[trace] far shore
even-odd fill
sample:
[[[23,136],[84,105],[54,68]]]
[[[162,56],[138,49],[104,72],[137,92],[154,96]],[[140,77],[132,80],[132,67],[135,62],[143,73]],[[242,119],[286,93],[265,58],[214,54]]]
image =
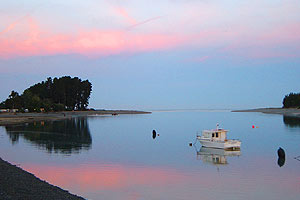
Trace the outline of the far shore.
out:
[[[31,122],[49,120],[60,120],[69,118],[74,117],[84,116],[97,115],[111,115],[132,114],[151,114],[151,112],[142,111],[128,110],[90,110],[86,111],[70,111],[54,112],[32,113],[0,113],[0,126],[7,125],[23,123],[27,123]]]
[[[254,109],[238,110],[234,110],[231,112],[259,112],[267,114],[278,114],[286,116],[296,117],[300,117],[300,109],[294,108],[256,108],[258,109]]]

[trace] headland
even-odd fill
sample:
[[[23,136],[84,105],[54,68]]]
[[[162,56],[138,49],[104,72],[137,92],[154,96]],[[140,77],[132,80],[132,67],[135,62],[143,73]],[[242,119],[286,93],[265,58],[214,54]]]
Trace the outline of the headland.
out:
[[[256,108],[258,109],[254,109],[238,110],[232,110],[232,112],[259,112],[267,114],[278,114],[286,116],[296,117],[300,117],[300,109],[296,108]]]

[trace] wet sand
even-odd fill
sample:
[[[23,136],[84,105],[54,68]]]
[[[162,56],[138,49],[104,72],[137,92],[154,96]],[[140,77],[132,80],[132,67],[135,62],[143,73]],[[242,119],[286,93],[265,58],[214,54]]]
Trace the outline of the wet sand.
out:
[[[5,161],[0,158],[0,199],[7,200],[54,200],[52,199],[61,200],[83,200],[84,198],[72,194],[67,191],[41,180],[30,173],[25,171],[22,169]]]
[[[0,113],[0,126],[3,125],[8,125],[12,124],[25,123],[37,121],[54,120],[58,120],[79,116],[100,115],[110,115],[131,114],[150,114],[151,112],[140,111],[128,110],[96,110],[94,111],[69,111],[59,112],[37,113]]]
[[[259,112],[267,114],[278,114],[288,116],[296,117],[300,117],[300,109],[294,108],[259,108],[255,109],[239,110],[234,110],[231,112]]]

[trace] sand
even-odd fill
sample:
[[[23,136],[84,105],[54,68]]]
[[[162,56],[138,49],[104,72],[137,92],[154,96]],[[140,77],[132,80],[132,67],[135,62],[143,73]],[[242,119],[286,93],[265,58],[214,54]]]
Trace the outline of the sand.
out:
[[[24,123],[32,122],[36,121],[55,120],[60,120],[68,118],[80,116],[99,115],[110,115],[131,114],[150,114],[151,112],[140,111],[128,110],[96,110],[94,111],[68,111],[60,112],[38,113],[0,113],[0,126],[13,124]]]
[[[61,200],[83,200],[84,198],[71,194],[67,191],[55,186],[51,185],[48,183],[39,179],[32,174],[27,172],[20,168],[5,161],[0,158],[0,199],[11,200],[54,200],[52,199]]]
[[[234,110],[231,112],[259,112],[267,114],[278,114],[286,116],[296,117],[300,117],[300,109],[294,108],[259,108],[255,109],[241,110]]]

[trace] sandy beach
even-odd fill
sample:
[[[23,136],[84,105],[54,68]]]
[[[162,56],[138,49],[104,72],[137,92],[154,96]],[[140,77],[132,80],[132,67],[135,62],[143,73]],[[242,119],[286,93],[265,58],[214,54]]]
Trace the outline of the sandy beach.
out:
[[[0,113],[0,126],[13,124],[24,123],[32,122],[36,121],[55,120],[59,120],[74,117],[80,116],[99,115],[111,115],[132,114],[150,114],[151,112],[140,111],[128,110],[96,110],[94,111],[68,111],[60,112],[38,113]]]
[[[231,112],[259,112],[267,114],[278,114],[287,116],[296,117],[300,117],[300,109],[292,108],[259,108],[255,109],[239,110],[234,110]]]

